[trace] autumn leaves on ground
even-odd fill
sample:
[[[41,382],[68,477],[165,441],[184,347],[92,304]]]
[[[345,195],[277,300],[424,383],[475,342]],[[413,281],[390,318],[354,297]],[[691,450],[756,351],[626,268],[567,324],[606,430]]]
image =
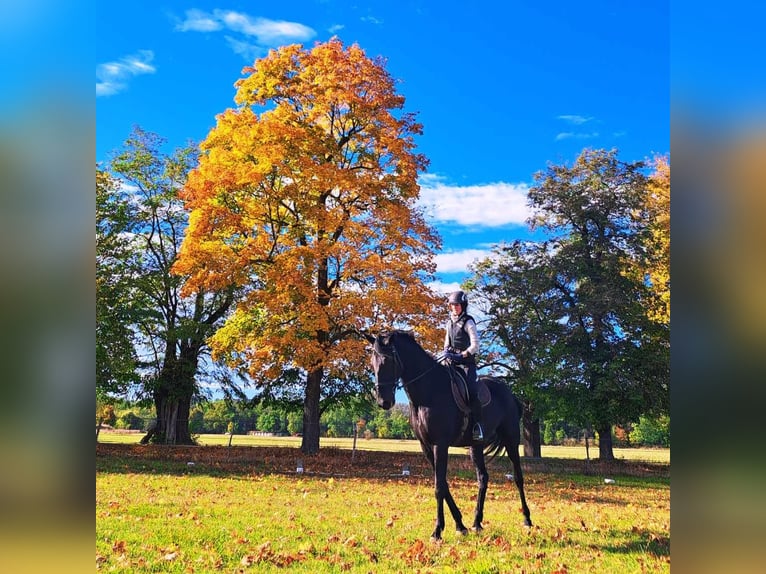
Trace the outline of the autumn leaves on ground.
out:
[[[158,447],[98,444],[96,487],[96,570],[123,572],[393,572],[669,572],[670,467],[622,461],[605,465],[596,461],[545,459],[537,461],[523,459],[527,497],[534,527],[524,529],[516,485],[505,477],[511,467],[505,458],[492,461],[483,532],[458,535],[449,516],[443,543],[429,541],[435,515],[432,477],[423,456],[418,453],[358,451],[324,448],[317,455],[303,456],[294,448],[229,447]],[[453,495],[467,522],[471,522],[477,485],[468,456],[451,456],[448,474]],[[298,460],[303,464],[304,474],[296,473]],[[401,473],[406,464],[411,475]]]

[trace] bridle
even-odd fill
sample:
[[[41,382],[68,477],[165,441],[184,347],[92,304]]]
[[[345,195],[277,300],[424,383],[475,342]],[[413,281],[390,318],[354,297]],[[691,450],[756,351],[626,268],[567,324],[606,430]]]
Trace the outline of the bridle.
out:
[[[394,345],[390,345],[392,352],[390,355],[377,350],[373,346],[373,353],[378,356],[394,360],[394,373],[393,382],[381,382],[377,384],[377,388],[384,387],[393,386],[395,389],[399,387],[398,381],[401,380],[401,387],[405,389],[432,371],[435,367],[437,363],[435,363],[429,368],[422,373],[406,382],[402,377],[404,368],[398,352]]]

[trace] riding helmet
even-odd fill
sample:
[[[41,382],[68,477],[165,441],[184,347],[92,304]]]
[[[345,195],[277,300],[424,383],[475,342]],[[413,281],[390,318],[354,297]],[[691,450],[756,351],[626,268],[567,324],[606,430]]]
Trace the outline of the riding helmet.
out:
[[[466,294],[461,290],[457,290],[459,291],[452,292],[449,296],[448,300],[449,304],[458,304],[462,305],[465,310],[468,304],[468,300]]]

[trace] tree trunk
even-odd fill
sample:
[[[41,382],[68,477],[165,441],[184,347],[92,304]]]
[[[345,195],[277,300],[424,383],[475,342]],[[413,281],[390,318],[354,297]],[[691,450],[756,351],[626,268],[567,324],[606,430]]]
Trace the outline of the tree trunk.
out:
[[[303,428],[301,451],[305,454],[315,454],[319,452],[320,432],[320,397],[321,383],[323,376],[323,368],[317,368],[308,373],[304,403]]]
[[[613,444],[610,424],[600,424],[596,430],[599,438],[599,460],[606,461],[614,461]]]
[[[158,444],[175,445],[194,445],[189,428],[189,419],[191,396],[181,398],[169,396],[167,392],[155,392],[155,400],[156,422],[147,432],[140,442],[144,444],[151,442]]]
[[[140,441],[144,444],[151,442],[169,445],[195,445],[189,430],[189,420],[191,400],[195,389],[194,377],[197,369],[196,359],[197,355],[195,348],[184,345],[181,352],[181,357],[177,359],[172,351],[166,354],[160,378],[154,391],[154,397],[156,416],[156,423]]]
[[[539,418],[534,417],[534,409],[525,403],[523,413],[523,441],[524,457],[541,458],[541,442],[540,423]]]

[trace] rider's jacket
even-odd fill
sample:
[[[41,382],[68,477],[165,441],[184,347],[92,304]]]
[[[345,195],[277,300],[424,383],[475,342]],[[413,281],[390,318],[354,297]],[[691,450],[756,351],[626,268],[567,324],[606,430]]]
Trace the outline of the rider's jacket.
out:
[[[456,319],[450,319],[447,328],[449,346],[456,351],[461,352],[469,348],[471,344],[469,334],[464,328],[465,323],[470,319],[475,321],[470,315],[463,313]],[[472,354],[468,357],[464,358],[463,363],[476,362]]]

